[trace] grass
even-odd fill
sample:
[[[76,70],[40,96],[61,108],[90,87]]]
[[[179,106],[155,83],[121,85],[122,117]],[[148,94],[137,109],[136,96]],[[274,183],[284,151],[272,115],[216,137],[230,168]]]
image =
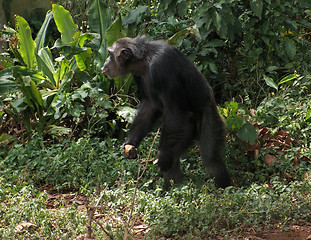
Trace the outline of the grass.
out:
[[[115,239],[123,238],[126,226],[129,226],[129,237],[144,237],[148,239],[164,239],[171,237],[181,239],[195,239],[223,237],[237,235],[249,228],[260,230],[276,227],[285,228],[289,223],[306,222],[310,221],[311,195],[311,182],[293,182],[287,185],[277,180],[273,180],[271,185],[263,184],[264,185],[253,184],[248,188],[239,188],[233,187],[223,190],[215,189],[213,183],[209,182],[199,189],[190,183],[178,188],[174,188],[166,193],[159,187],[152,191],[143,187],[137,190],[134,205],[132,203],[135,189],[133,184],[121,185],[117,187],[107,188],[97,193],[89,192],[90,207],[97,205],[92,230],[97,239],[109,239],[109,236]],[[85,233],[88,219],[87,210],[80,201],[74,201],[68,206],[65,201],[59,202],[57,206],[51,208],[47,207],[48,197],[47,191],[39,191],[32,186],[25,187],[9,185],[2,177],[0,187],[1,196],[0,213],[0,233],[3,239],[73,239],[81,234]],[[24,223],[33,223],[31,227],[18,231],[16,227]]]

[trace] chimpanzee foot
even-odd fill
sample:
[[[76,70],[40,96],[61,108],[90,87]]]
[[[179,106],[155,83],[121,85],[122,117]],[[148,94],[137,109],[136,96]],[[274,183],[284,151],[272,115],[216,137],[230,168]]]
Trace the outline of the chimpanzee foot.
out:
[[[183,175],[180,169],[181,168],[174,169],[173,167],[168,170],[169,171],[162,172],[164,180],[164,187],[167,191],[171,186],[171,180],[172,180],[174,184],[179,184],[181,183],[183,179]]]

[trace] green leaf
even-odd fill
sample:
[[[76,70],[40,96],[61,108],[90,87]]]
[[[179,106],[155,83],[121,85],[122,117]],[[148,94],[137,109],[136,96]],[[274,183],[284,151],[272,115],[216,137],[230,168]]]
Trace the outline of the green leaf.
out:
[[[108,46],[110,46],[117,40],[126,36],[126,34],[122,24],[121,17],[119,14],[118,17],[116,19],[107,30],[106,33],[106,39],[108,43]]]
[[[112,17],[111,16],[111,12],[108,8],[106,3],[104,1],[98,0],[93,0],[91,4],[89,9],[88,10],[88,17],[90,29],[91,32],[100,34],[100,35],[104,40],[105,33],[109,26],[110,26]]]
[[[20,16],[16,16],[16,35],[19,40],[18,43],[18,51],[27,67],[32,68],[34,68],[36,64],[35,49],[36,45],[32,38],[31,34],[31,30],[27,22],[24,18]]]
[[[311,109],[309,109],[308,111],[307,109],[305,120],[309,122],[310,122],[311,118]]]
[[[80,71],[85,71],[90,64],[88,61],[88,60],[92,58],[92,52],[91,48],[89,48],[83,47],[85,42],[88,40],[90,41],[90,40],[94,39],[94,36],[91,34],[86,33],[81,35],[80,31],[79,34],[77,33],[74,38],[76,39],[75,49],[80,51],[69,51],[72,53],[74,52],[76,54],[74,55],[76,63]],[[79,50],[78,48],[79,46]]]
[[[21,79],[22,79],[23,76],[31,76],[31,78],[36,84],[40,84],[45,79],[41,72],[40,72],[36,70],[32,69],[22,66],[16,66],[9,68],[12,72],[15,80],[16,82],[16,79],[18,84],[21,84],[21,82],[17,80]],[[18,85],[19,87],[21,86],[19,85]]]
[[[84,45],[85,41],[89,40],[90,41],[94,39],[96,37],[92,34],[88,33],[86,33],[82,34],[80,37],[79,35],[78,43],[80,47],[83,47]]]
[[[15,136],[10,135],[5,133],[3,133],[0,137],[0,144],[7,144],[9,143],[17,140],[17,137]]]
[[[177,40],[178,40],[182,37],[184,37],[190,34],[192,34],[196,36],[197,38],[201,38],[199,31],[196,26],[196,25],[192,26],[191,26],[183,29],[177,32],[171,37],[169,38],[168,43],[170,44],[174,44],[172,45],[176,44]]]
[[[256,16],[260,19],[262,18],[263,4],[262,0],[251,0],[250,3],[251,10],[253,11]]]
[[[53,12],[49,11],[46,15],[45,19],[39,31],[35,40],[36,44],[36,53],[38,53],[40,49],[44,47],[45,46],[47,31],[48,33],[48,28],[50,23],[53,18]]]
[[[87,69],[86,60],[91,54],[91,50],[90,49],[86,52],[84,52],[74,56],[76,61],[76,63],[80,71],[85,71]]]
[[[279,85],[280,85],[293,80],[299,77],[300,75],[295,73],[293,74],[291,74],[287,76],[280,80]]]
[[[24,101],[27,104],[30,106],[35,107],[38,111],[41,105],[42,107],[43,105],[43,101],[42,96],[40,92],[37,88],[37,86],[30,76],[23,76],[22,79],[24,83],[24,87],[22,87],[22,90],[26,97]]]
[[[265,75],[263,76],[265,81],[267,85],[277,90],[278,90],[278,86],[273,80],[273,79]]]
[[[96,33],[100,34],[101,39],[99,49],[95,54],[96,57],[95,62],[96,67],[99,71],[103,65],[105,61],[107,54],[107,43],[105,35],[108,28],[110,26],[112,17],[111,16],[111,12],[108,8],[106,3],[104,1],[98,0],[94,0],[91,4],[89,9],[88,12],[90,31]]]
[[[16,87],[16,83],[12,73],[12,69],[10,68],[8,68],[1,71],[0,72],[0,95],[1,95],[5,94],[11,91]]]
[[[69,110],[70,114],[74,117],[79,117],[82,113],[84,110],[84,106],[81,104],[77,102],[76,102],[73,107]]]
[[[27,108],[27,104],[24,102],[24,98],[19,98],[11,102],[10,103],[10,104],[18,113],[23,111]]]
[[[141,13],[145,12],[148,8],[148,6],[140,6],[142,5],[139,6],[135,9],[128,11],[128,15],[126,16],[122,19],[124,24],[127,25],[131,24],[137,21],[137,19]]]
[[[178,14],[180,17],[184,17],[186,15],[190,5],[190,2],[182,0],[183,1],[180,1],[177,5]]]
[[[217,39],[211,39],[211,40],[207,42],[204,46],[205,47],[221,47],[226,45],[226,44],[223,40]]]
[[[211,8],[210,10],[214,26],[216,27],[217,32],[219,32],[221,28],[222,24],[222,17],[218,12],[216,8]]]
[[[236,116],[232,116],[226,119],[226,124],[227,128],[231,130],[232,131],[236,129],[240,129],[243,123],[243,120],[241,116],[235,115]]]
[[[237,132],[237,136],[242,140],[246,142],[251,144],[255,144],[255,140],[258,138],[257,133],[253,125],[249,123],[245,123]]]
[[[41,70],[45,76],[47,76],[50,83],[55,87],[56,87],[56,81],[55,81],[53,73],[56,73],[53,63],[52,55],[49,48],[45,47],[41,49],[40,49],[37,55],[37,59],[39,70]]]
[[[294,40],[290,39],[289,40],[288,38],[284,40],[284,45],[286,54],[290,60],[294,60],[294,59],[296,55],[297,50],[296,49],[296,45]]]
[[[134,118],[135,118],[136,114],[136,109],[126,106],[121,106],[119,107],[117,112],[118,116],[122,117],[124,120],[130,123],[132,123]]]
[[[208,63],[210,70],[214,73],[218,73],[217,67],[215,63],[214,62],[210,62]]]
[[[74,23],[69,11],[65,10],[62,6],[54,4],[52,6],[54,19],[58,30],[61,34],[61,38],[62,40],[65,44],[69,44],[72,40],[73,37],[77,30],[77,25],[75,24]]]
[[[50,125],[52,126],[49,126],[48,132],[53,135],[57,135],[59,136],[63,135],[67,135],[71,133],[72,129],[71,131],[71,128],[61,127],[63,126]]]

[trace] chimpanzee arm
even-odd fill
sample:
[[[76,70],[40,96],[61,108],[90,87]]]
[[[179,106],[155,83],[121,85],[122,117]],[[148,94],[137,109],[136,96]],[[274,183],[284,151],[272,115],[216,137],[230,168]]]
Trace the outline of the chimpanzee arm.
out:
[[[158,119],[160,115],[160,111],[158,110],[154,104],[153,104],[148,100],[143,100],[140,105],[137,116],[135,118],[129,130],[127,139],[125,143],[123,144],[129,144],[138,147],[143,138],[150,132],[157,119]]]

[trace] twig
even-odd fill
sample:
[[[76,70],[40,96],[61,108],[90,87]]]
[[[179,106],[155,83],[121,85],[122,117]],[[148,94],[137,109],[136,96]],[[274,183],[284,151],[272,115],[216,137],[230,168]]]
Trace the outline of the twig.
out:
[[[95,210],[97,209],[99,204],[101,200],[104,195],[104,194],[108,187],[108,184],[97,201],[95,206],[89,206],[88,200],[86,205],[87,211],[88,220],[87,227],[86,238],[92,238],[92,226],[91,226],[93,219],[97,224],[98,222],[93,218],[94,216]],[[112,239],[110,234],[105,231],[104,232]]]
[[[100,227],[111,240],[115,239],[114,238],[113,235],[110,234],[103,226],[100,222],[95,219],[94,220]]]
[[[87,227],[86,238],[90,238],[91,240],[92,234],[92,227],[91,225],[93,218],[95,210],[95,208],[91,208],[88,204],[88,201],[87,203],[87,214],[88,218]]]
[[[139,161],[138,171],[137,178],[133,195],[133,199],[131,205],[130,214],[127,222],[125,226],[125,230],[123,240],[126,240],[128,237],[129,228],[130,222],[132,218],[134,206],[136,198],[138,188],[138,184],[143,176],[147,169],[148,163],[150,159],[151,152],[160,131],[160,128],[159,128],[153,140],[151,147],[150,147],[147,160],[145,162],[142,173],[140,175],[140,170],[142,163],[142,161]],[[140,160],[139,156],[138,155],[138,160]],[[133,226],[132,224],[131,229]]]

